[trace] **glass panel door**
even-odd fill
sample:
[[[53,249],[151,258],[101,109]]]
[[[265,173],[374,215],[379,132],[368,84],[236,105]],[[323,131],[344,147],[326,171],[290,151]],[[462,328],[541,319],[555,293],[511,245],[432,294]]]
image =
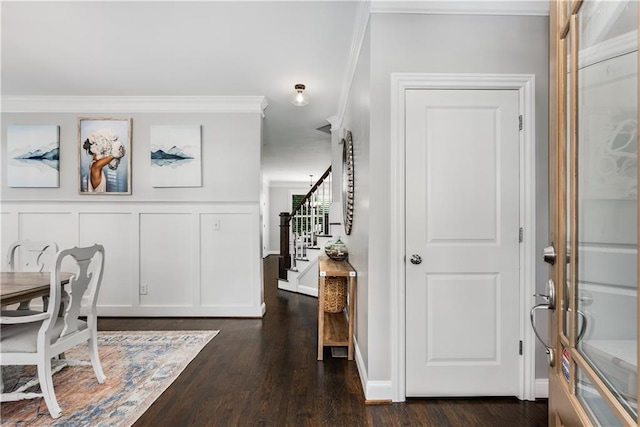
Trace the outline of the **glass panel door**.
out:
[[[638,48],[638,3],[634,1],[584,1],[578,11],[577,26],[578,47],[577,94],[577,151],[571,154],[577,160],[576,181],[577,228],[575,261],[575,279],[576,312],[574,332],[579,364],[576,386],[576,394],[596,423],[609,426],[606,400],[617,401],[633,419],[637,419],[637,188]],[[601,391],[595,383],[602,383]]]
[[[564,177],[559,177],[565,181],[565,189],[566,197],[564,197],[566,219],[565,254],[565,262],[560,264],[561,268],[564,268],[564,288],[562,292],[562,303],[561,307],[564,315],[561,320],[563,322],[561,329],[565,340],[563,345],[569,345],[570,329],[570,317],[571,267],[570,263],[571,243],[570,239],[571,221],[571,157],[571,132],[572,126],[571,93],[571,35],[569,32],[560,44],[565,57],[564,66],[566,70],[563,95],[564,97],[564,114],[565,118],[563,135],[565,138],[563,145],[565,172]]]
[[[614,427],[623,426],[622,422],[618,419],[596,387],[582,369],[577,368],[577,383],[576,394],[579,400],[583,405],[589,416],[597,425],[609,427]]]

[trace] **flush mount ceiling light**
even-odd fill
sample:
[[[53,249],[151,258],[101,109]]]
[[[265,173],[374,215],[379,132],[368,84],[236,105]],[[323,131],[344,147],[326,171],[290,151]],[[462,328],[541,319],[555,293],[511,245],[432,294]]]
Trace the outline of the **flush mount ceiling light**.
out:
[[[304,95],[305,85],[303,84],[297,84],[293,87],[295,88],[295,92],[292,98],[291,99],[292,104],[296,106],[304,106],[308,104],[309,100],[308,95]]]

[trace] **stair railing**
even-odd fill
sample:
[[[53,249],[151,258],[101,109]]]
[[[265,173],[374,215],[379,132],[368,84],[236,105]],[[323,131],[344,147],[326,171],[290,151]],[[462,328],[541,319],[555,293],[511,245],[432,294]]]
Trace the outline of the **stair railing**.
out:
[[[296,269],[296,261],[307,259],[307,248],[316,246],[318,235],[329,235],[329,207],[332,201],[332,181],[331,165],[328,168],[299,203],[295,206],[291,212],[280,212],[280,245],[279,278],[286,279],[286,270],[292,268]]]

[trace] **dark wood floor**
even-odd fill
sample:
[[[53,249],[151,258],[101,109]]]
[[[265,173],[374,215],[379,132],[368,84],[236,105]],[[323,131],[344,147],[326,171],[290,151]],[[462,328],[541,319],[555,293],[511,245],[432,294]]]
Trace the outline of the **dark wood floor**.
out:
[[[355,362],[331,357],[328,348],[323,362],[316,361],[317,319],[317,299],[277,290],[277,257],[268,257],[265,261],[265,300],[268,313],[261,319],[183,318],[101,318],[98,325],[100,330],[198,330],[217,329],[221,332],[201,352],[175,381],[138,421],[135,426],[436,426],[547,426],[547,401],[521,402],[514,398],[486,399],[418,400],[386,405],[365,405],[363,392]]]

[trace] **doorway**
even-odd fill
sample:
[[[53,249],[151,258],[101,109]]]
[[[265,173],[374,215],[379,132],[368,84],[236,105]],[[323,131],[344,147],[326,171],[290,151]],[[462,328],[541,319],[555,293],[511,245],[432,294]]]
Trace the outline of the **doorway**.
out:
[[[518,393],[519,363],[519,314],[518,301],[521,285],[519,278],[519,113],[518,90],[407,90],[406,95],[406,209],[406,252],[411,258],[406,265],[406,392],[408,397],[467,396],[514,396]]]
[[[515,372],[516,380],[508,386],[511,393],[522,399],[534,400],[535,396],[534,371],[534,345],[531,332],[528,328],[528,312],[532,305],[535,286],[534,258],[535,244],[535,159],[533,143],[534,139],[534,79],[532,75],[470,75],[394,74],[392,78],[392,143],[395,148],[392,152],[392,164],[397,168],[392,185],[392,201],[397,208],[392,214],[392,222],[396,225],[393,233],[396,237],[392,248],[394,259],[392,275],[396,288],[393,294],[394,320],[392,341],[396,344],[392,356],[394,369],[392,373],[395,401],[404,401],[407,396],[431,395],[432,391],[415,391],[407,380],[412,373],[407,369],[413,369],[408,361],[409,353],[414,353],[413,338],[407,336],[415,325],[407,301],[413,298],[410,288],[409,266],[412,253],[407,253],[410,222],[406,195],[410,186],[407,182],[414,179],[406,174],[404,163],[408,153],[405,142],[408,136],[405,124],[408,114],[408,92],[455,92],[462,93],[466,91],[515,93],[517,109],[515,118],[522,116],[522,130],[518,129],[519,153],[516,157],[520,174],[516,172],[518,209],[515,236],[519,237],[521,226],[523,240],[519,245],[516,289],[509,298],[516,298],[510,306],[516,323],[514,331],[508,333],[519,338],[513,344],[516,355],[509,368],[510,372]],[[500,288],[504,286],[496,276],[483,273],[482,277],[473,275],[480,287],[474,290],[480,295],[485,295],[487,291],[495,296],[502,292]],[[469,389],[459,388],[459,384],[439,395],[453,396],[490,395],[497,392],[484,388]],[[426,287],[436,293],[445,288],[451,298],[456,298],[452,288],[464,293],[464,286],[440,287],[433,281]],[[442,310],[430,321],[438,323],[436,330],[440,337],[453,337],[440,327],[437,317],[444,319],[451,315]],[[452,380],[441,365],[431,372],[441,374],[440,385]],[[484,353],[485,360],[480,364],[491,365],[504,356],[493,356],[486,358]],[[485,314],[484,322],[492,322],[499,330],[503,325],[502,320],[492,320]],[[432,212],[429,221],[444,213]],[[492,344],[484,347],[481,351],[498,348]],[[460,340],[458,349],[466,345]],[[449,338],[442,338],[442,345]],[[418,382],[429,382],[422,378]]]

